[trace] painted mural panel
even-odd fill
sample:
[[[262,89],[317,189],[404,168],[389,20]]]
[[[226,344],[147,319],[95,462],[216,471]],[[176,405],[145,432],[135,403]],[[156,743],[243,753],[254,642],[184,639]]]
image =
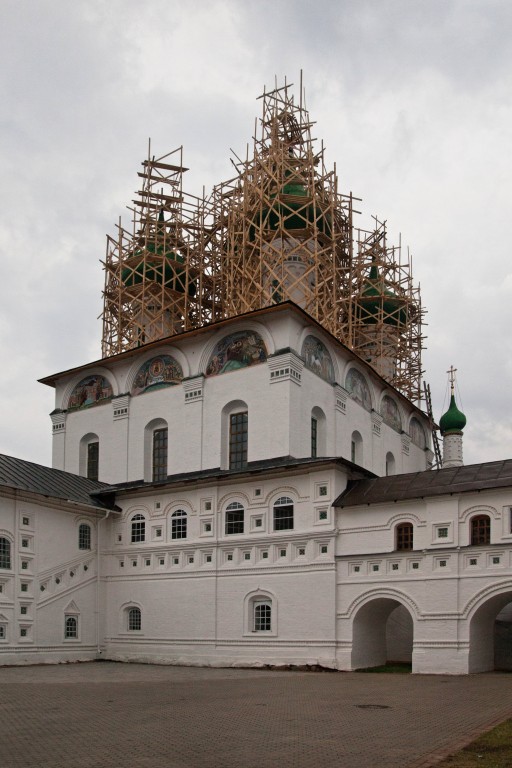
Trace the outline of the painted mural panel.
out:
[[[390,396],[384,396],[381,407],[381,414],[385,423],[398,432],[402,432],[402,425],[400,413],[396,403]]]
[[[427,445],[426,437],[424,429],[421,423],[414,416],[410,422],[409,430],[411,439],[413,443],[422,449],[425,449]]]
[[[310,370],[331,384],[335,381],[334,370],[332,359],[326,347],[322,341],[311,335],[308,335],[303,342],[301,355],[305,360],[305,366]]]
[[[91,375],[81,380],[74,388],[70,396],[68,404],[68,410],[84,408],[100,404],[113,396],[113,391],[111,386],[107,379],[100,375]]]
[[[138,371],[132,387],[131,394],[135,396],[151,389],[155,389],[175,385],[181,383],[183,376],[183,372],[179,363],[171,355],[160,355],[145,362]]]
[[[352,398],[367,410],[371,412],[372,406],[370,391],[366,379],[357,369],[351,368],[347,375],[345,387],[350,394]]]
[[[266,361],[267,353],[263,339],[255,332],[240,331],[229,335],[218,342],[213,352],[206,369],[206,376],[212,376],[243,368]]]

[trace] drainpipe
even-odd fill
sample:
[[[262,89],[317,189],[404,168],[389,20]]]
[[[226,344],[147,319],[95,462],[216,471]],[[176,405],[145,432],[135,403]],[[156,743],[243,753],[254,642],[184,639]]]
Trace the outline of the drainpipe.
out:
[[[100,644],[100,584],[101,570],[100,565],[101,559],[101,548],[100,544],[101,540],[100,533],[102,522],[107,520],[110,515],[110,510],[106,510],[105,517],[99,519],[97,529],[98,530],[97,537],[97,568],[96,591],[96,625],[97,655],[101,655]]]

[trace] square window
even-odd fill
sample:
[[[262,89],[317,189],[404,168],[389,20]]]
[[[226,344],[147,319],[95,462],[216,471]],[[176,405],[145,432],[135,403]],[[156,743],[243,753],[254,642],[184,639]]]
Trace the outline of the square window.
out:
[[[417,562],[413,562],[412,565],[412,569],[417,570],[419,569],[419,563]]]
[[[437,528],[437,537],[440,538],[448,538],[448,527],[441,527]]]
[[[318,514],[318,519],[322,521],[327,520],[328,516],[327,510],[320,510]]]
[[[233,554],[229,553],[227,556],[227,561],[233,561]]]
[[[378,572],[379,570],[379,565],[377,564],[373,564],[372,567],[372,571],[374,572]]]
[[[193,564],[194,562],[194,556],[189,556],[188,558],[188,562],[189,564]]]
[[[27,606],[21,606],[20,609],[20,614],[25,615],[27,615],[28,610]]]
[[[26,526],[28,526],[30,523],[30,521],[28,517],[23,517],[22,520],[22,524]]]
[[[123,568],[125,564],[124,561],[120,561],[119,564],[120,567]]]
[[[254,522],[254,526],[258,528],[258,527],[262,527],[262,518],[255,518]]]
[[[21,628],[20,631],[20,636],[22,637],[26,637],[27,635],[27,629],[25,628]]]
[[[158,539],[159,538],[162,536],[162,528],[156,528],[155,531],[155,535]]]
[[[6,629],[5,625],[0,625],[0,639],[5,639],[6,637]]]
[[[212,561],[212,556],[210,555],[206,555],[206,561],[207,563],[211,563]]]
[[[29,546],[29,541],[27,538],[23,538],[21,544],[23,548],[28,548]]]
[[[122,536],[120,533],[117,538],[118,543],[119,542],[122,542]]]
[[[212,531],[212,527],[211,523],[205,523],[204,526],[204,530],[207,534],[208,533]]]
[[[321,545],[320,550],[321,554],[327,554],[328,552],[328,546],[326,545]]]
[[[493,564],[500,564],[500,557],[496,556],[493,556],[492,561]]]
[[[173,557],[173,565],[179,565],[179,557]],[[193,563],[193,558],[192,561]]]
[[[286,557],[287,551],[286,549],[281,549],[280,552],[280,557]]]
[[[319,496],[327,496],[327,486],[325,485],[321,485],[319,488]]]
[[[360,571],[360,567],[361,566],[357,565],[353,567],[355,568],[353,569],[355,573],[359,573]]]
[[[23,570],[27,570],[28,568],[28,562],[23,560],[21,565]]]
[[[470,566],[476,566],[477,564],[477,558],[470,558],[469,563]]]
[[[268,559],[268,551],[263,551],[261,554],[262,559]]]
[[[248,552],[244,553],[244,560],[250,560],[250,554],[251,553]]]
[[[204,509],[207,511],[211,511],[212,506],[211,501],[205,501],[204,505]]]
[[[145,566],[147,566],[147,567],[151,565],[151,560],[149,559],[145,559]]]
[[[261,496],[262,491],[261,488],[256,488],[254,492],[255,497],[257,497]]]
[[[445,560],[440,560],[439,563],[439,567],[446,567],[447,565],[447,561]]]
[[[136,567],[137,565],[137,560],[132,560],[132,567]]]
[[[26,583],[22,583],[21,586],[21,592],[28,592],[28,584]]]
[[[305,548],[303,547],[299,547],[298,550],[298,555],[300,556],[304,556],[306,552]]]
[[[159,558],[159,564],[160,566],[164,566],[165,564],[165,559],[163,558]]]
[[[392,565],[392,569],[393,571],[397,571],[399,568],[399,567],[398,563],[393,563]]]

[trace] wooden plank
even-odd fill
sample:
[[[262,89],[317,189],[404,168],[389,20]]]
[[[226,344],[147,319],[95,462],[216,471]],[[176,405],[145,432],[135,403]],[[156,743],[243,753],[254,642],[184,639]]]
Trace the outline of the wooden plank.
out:
[[[184,197],[176,196],[172,196],[140,190],[136,193],[142,196],[150,196],[151,198],[155,198],[161,200],[172,202],[183,202]]]
[[[178,172],[185,172],[190,169],[179,166],[168,164],[163,163],[156,161],[151,161],[145,160],[142,164],[146,167],[150,167],[167,170]]]
[[[173,186],[179,186],[179,181],[175,179],[171,179],[161,176],[154,176],[149,173],[137,172],[137,175],[141,178],[156,182],[160,182],[170,184]]]

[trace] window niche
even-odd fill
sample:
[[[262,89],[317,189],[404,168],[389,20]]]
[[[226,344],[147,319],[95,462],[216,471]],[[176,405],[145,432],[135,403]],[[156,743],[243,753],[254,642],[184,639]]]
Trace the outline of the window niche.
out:
[[[146,482],[160,482],[166,480],[168,473],[168,423],[163,419],[154,419],[146,425],[144,432],[144,478]]]
[[[94,433],[88,433],[81,438],[79,448],[79,474],[91,480],[98,481],[100,472],[100,454],[99,445],[100,443],[98,435]]]
[[[221,451],[220,462],[222,469],[243,469],[247,466],[249,454],[248,428],[249,424],[248,413],[248,406],[244,401],[238,400],[234,400],[223,407],[221,415]]]

